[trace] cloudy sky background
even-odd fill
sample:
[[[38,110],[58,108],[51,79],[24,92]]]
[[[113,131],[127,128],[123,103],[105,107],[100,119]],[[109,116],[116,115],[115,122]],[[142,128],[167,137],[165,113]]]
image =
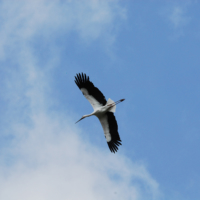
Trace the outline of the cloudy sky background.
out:
[[[200,47],[200,3],[194,0],[176,1],[116,1],[112,0],[58,1],[38,0],[34,1],[0,1],[0,144],[0,199],[9,200],[46,199],[50,200],[79,199],[89,199],[174,200],[200,200],[200,163],[199,159],[200,145],[200,108],[199,104],[200,96],[200,83],[199,79],[200,71],[200,61],[199,57]],[[95,117],[88,118],[75,125],[75,123],[82,115],[92,113],[92,108],[74,83],[74,77],[78,72],[83,72],[90,76],[91,81],[104,93],[106,97],[114,100],[127,99],[117,107],[116,116],[123,145],[115,155],[110,152],[106,143],[100,123]]]

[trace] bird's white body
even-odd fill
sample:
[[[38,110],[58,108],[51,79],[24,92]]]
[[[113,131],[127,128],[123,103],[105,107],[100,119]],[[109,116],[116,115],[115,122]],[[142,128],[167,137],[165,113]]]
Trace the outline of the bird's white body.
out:
[[[117,146],[121,145],[121,141],[118,132],[118,128],[116,120],[113,113],[116,111],[116,104],[120,103],[121,102],[125,100],[123,99],[122,99],[116,102],[110,99],[106,100],[104,96],[99,90],[99,89],[94,86],[92,82],[89,81],[89,77],[82,73],[82,75],[78,74],[75,81],[77,85],[85,97],[90,103],[92,106],[94,110],[91,114],[85,115],[78,121],[76,123],[85,118],[94,115],[98,118],[103,128],[105,137],[111,152],[116,152],[118,148]]]
[[[109,109],[109,111],[114,113],[116,110],[116,106],[114,101],[109,98],[105,106],[95,106],[97,105],[96,101],[92,96],[88,95],[84,95],[87,99],[91,99],[87,101],[91,102],[91,105],[93,105],[94,111],[93,113],[92,111],[92,113],[88,115],[84,115],[83,118],[84,118],[94,115],[98,118],[103,128],[105,137],[107,142],[109,142],[111,141],[111,137],[109,131],[109,126],[107,116],[104,114],[108,111]]]

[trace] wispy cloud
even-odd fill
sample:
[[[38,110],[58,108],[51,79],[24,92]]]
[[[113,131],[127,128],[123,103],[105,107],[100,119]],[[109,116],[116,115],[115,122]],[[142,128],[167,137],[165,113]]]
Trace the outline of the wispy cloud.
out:
[[[68,45],[66,44],[57,44],[56,41],[61,37],[67,37],[71,34],[77,35],[77,39],[91,42],[98,39],[109,41],[113,41],[114,35],[111,27],[114,27],[118,20],[124,17],[124,9],[120,7],[117,1],[100,1],[96,0],[86,1],[70,1],[60,2],[41,0],[43,1],[20,1],[20,3],[15,3],[8,1],[2,1],[0,5],[0,14],[1,24],[0,35],[1,39],[0,44],[0,58],[1,62],[6,62],[4,68],[3,63],[1,66],[5,73],[2,79],[4,78],[5,74],[9,74],[9,78],[5,79],[7,87],[14,89],[9,94],[19,107],[24,103],[24,100],[30,100],[28,97],[30,93],[19,100],[19,96],[18,93],[24,93],[25,87],[23,81],[30,79],[26,87],[31,87],[37,83],[38,83],[35,79],[35,70],[41,67],[45,70],[46,68],[46,73],[57,64],[61,59],[59,54],[62,49],[62,45]],[[45,46],[49,47],[45,49],[49,52],[48,60],[40,66],[40,61],[44,58],[40,54],[41,49],[36,49],[36,43],[41,43]],[[25,77],[16,71],[20,69],[25,75]],[[42,100],[35,97],[37,102]],[[2,98],[6,98],[6,94],[4,94]],[[43,87],[41,84],[39,91]]]
[[[173,7],[169,14],[169,19],[172,24],[173,24],[174,28],[178,28],[183,26],[187,24],[189,22],[190,18],[190,17],[187,16],[186,13],[185,9],[183,7],[179,6],[174,6],[176,7]]]
[[[173,30],[173,32],[170,38],[173,39],[178,38],[185,35],[186,33],[186,28],[189,24],[192,18],[189,12],[188,12],[191,2],[189,1],[179,2],[181,1],[174,1],[176,2],[167,3],[160,13],[164,18],[171,30]]]
[[[117,1],[101,1],[97,0],[81,1],[66,1],[58,3],[58,1],[35,0],[37,1],[21,1],[17,4],[10,1],[2,1],[0,10],[1,10],[0,18],[3,23],[1,25],[1,31],[0,33],[2,38],[0,45],[1,55],[5,52],[3,48],[7,45],[12,43],[13,44],[19,45],[18,41],[23,38],[23,39],[27,40],[37,36],[45,36],[43,40],[48,40],[53,39],[56,32],[56,38],[60,33],[60,36],[67,35],[74,32],[82,38],[91,41],[98,38],[106,35],[111,37],[113,35],[112,31],[115,26],[120,20],[125,18],[125,10],[119,6]]]
[[[43,111],[32,116],[32,126],[28,127],[22,124],[14,124],[15,138],[12,142],[12,147],[5,150],[1,158],[4,162],[1,163],[0,172],[1,179],[0,183],[1,187],[0,197],[3,199],[37,199],[41,198],[48,199],[93,199],[138,199],[148,197],[148,199],[156,199],[158,192],[158,184],[150,175],[142,164],[135,164],[122,155],[118,154],[114,155],[96,148],[78,135],[81,131],[75,129],[68,119],[63,119],[57,115],[51,117]]]
[[[0,33],[1,39],[0,49],[1,67],[8,67],[3,70],[6,90],[4,97],[8,106],[7,112],[3,113],[7,122],[2,129],[2,135],[5,136],[5,132],[12,137],[8,142],[7,146],[2,148],[0,159],[0,199],[14,199],[18,200],[33,199],[47,199],[51,200],[60,199],[121,199],[157,199],[159,195],[158,183],[150,176],[143,163],[133,163],[125,156],[119,153],[114,155],[96,147],[85,140],[81,135],[85,135],[72,122],[71,116],[64,116],[59,111],[51,113],[49,110],[50,100],[49,92],[51,89],[50,84],[51,80],[49,74],[51,68],[55,68],[56,64],[59,59],[59,49],[55,42],[56,38],[74,31],[83,39],[88,38],[92,41],[102,36],[106,32],[112,35],[109,27],[114,25],[115,21],[123,12],[117,1],[102,1],[92,0],[90,1],[68,1],[64,3],[60,3],[53,1],[22,1],[16,4],[5,1],[1,2],[0,17],[2,21]],[[48,63],[41,65],[39,61],[42,57],[36,52],[40,50],[34,47],[37,37],[42,37],[50,46],[52,53]]]

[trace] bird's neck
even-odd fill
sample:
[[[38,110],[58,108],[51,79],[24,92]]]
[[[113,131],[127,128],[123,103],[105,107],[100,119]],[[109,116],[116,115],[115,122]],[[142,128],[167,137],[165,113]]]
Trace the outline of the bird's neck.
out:
[[[93,115],[94,115],[94,111],[93,113],[86,115],[83,116],[84,118],[89,117]]]

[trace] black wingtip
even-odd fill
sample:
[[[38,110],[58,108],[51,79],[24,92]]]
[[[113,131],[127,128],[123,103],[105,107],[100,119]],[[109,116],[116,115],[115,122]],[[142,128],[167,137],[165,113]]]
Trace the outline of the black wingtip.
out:
[[[114,153],[118,151],[118,146],[122,145],[121,142],[121,140],[114,140],[116,141],[111,140],[110,142],[107,142],[109,148],[112,153]]]
[[[80,88],[78,89],[80,89],[85,86],[85,83],[86,85],[89,81],[89,75],[88,77],[85,73],[81,72],[82,73],[76,73],[75,80],[76,85]]]

